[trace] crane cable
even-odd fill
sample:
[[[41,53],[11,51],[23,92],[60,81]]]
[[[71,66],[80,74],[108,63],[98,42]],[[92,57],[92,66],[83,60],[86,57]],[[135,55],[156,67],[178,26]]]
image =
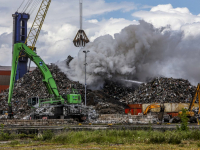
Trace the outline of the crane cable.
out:
[[[28,13],[30,14],[30,13],[35,7],[38,1],[39,0],[35,0],[32,4],[31,8],[30,8]]]
[[[28,0],[23,9],[22,10],[23,13],[24,11],[27,7],[29,2],[31,1],[29,0]]]
[[[37,7],[39,4],[41,0],[35,0],[34,3],[33,3],[31,8],[28,13],[31,15]],[[31,60],[32,59],[29,59],[29,63],[27,64],[30,64],[26,67],[28,67],[27,70],[29,72],[30,72]]]
[[[31,15],[38,6],[40,4],[41,0],[36,0],[32,7],[32,9],[30,9],[29,14]]]
[[[28,5],[24,11],[25,14],[26,11],[30,6],[33,1],[31,0],[29,0],[29,1]]]
[[[38,5],[41,0],[35,0],[34,3],[33,3],[31,8],[28,13],[31,15],[34,11],[35,9]],[[27,66],[27,68],[28,66],[27,71],[30,72],[31,60],[32,59],[29,59],[29,64],[28,62],[29,65]]]
[[[21,4],[17,10],[17,13],[18,11],[21,7],[25,1],[26,0],[23,0]]]
[[[26,4],[25,1],[26,0],[23,0],[18,9],[17,8],[17,13],[20,9],[21,7],[22,9],[22,14],[23,13],[27,13],[32,14],[36,8],[39,4],[41,0],[27,0]],[[24,5],[23,9],[22,7]]]
[[[34,6],[37,5],[38,0],[34,0],[34,2],[33,0],[31,5],[30,3],[30,8],[31,9],[27,10],[27,14],[28,12],[30,15],[30,11],[34,10],[32,9],[36,7]]]

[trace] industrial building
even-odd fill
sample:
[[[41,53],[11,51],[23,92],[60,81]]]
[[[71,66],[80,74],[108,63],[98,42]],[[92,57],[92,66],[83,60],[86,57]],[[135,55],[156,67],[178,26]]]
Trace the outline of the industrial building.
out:
[[[10,78],[11,70],[11,66],[0,66],[0,93],[8,88],[9,88]],[[30,67],[30,71],[33,71],[35,68],[36,67]]]

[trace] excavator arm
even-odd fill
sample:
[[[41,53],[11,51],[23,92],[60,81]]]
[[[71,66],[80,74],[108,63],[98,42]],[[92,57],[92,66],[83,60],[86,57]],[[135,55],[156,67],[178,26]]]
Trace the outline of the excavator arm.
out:
[[[198,98],[199,105],[199,109],[198,114],[200,114],[200,83],[198,83],[195,94],[191,102],[188,110],[191,111],[192,111],[192,109],[194,106],[195,100],[196,102],[196,98]]]
[[[154,108],[160,108],[160,105],[156,103],[154,104],[152,104],[148,106],[147,107],[143,113],[145,116],[148,112],[149,111]]]
[[[51,73],[46,65],[42,59],[33,51],[27,46],[23,43],[18,43],[14,44],[13,58],[12,61],[12,67],[10,79],[9,95],[8,99],[9,113],[11,116],[12,112],[12,107],[11,102],[13,91],[15,79],[17,67],[19,56],[21,52],[22,52],[35,63],[41,72],[43,76],[43,81],[48,90],[49,94],[53,94],[55,98],[55,101],[52,100],[48,102],[52,104],[59,101],[60,103],[64,104],[64,100],[60,94],[59,93],[56,84],[55,80],[53,78]]]

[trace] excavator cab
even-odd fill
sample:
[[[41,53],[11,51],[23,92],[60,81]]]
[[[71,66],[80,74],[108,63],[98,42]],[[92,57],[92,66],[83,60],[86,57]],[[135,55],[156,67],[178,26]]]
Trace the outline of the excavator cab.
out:
[[[39,106],[39,97],[32,97],[28,99],[28,105],[31,107]]]
[[[70,104],[81,104],[82,100],[81,99],[81,95],[79,94],[68,94],[67,97],[67,102]]]
[[[81,104],[82,101],[81,96],[81,95],[77,89],[76,85],[72,84],[70,84],[70,86],[71,92],[69,92],[73,94],[67,94],[65,99],[66,99],[68,104]]]

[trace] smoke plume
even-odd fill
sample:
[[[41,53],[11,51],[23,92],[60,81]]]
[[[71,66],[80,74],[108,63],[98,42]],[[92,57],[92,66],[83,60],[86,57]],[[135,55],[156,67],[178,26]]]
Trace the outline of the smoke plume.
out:
[[[196,85],[200,80],[200,69],[199,64],[200,52],[199,47],[200,49],[199,35],[196,35],[196,37],[186,36],[184,30],[176,31],[170,29],[170,27],[156,28],[151,24],[144,21],[139,21],[139,25],[131,25],[125,28],[119,33],[115,34],[114,37],[107,35],[96,38],[93,42],[88,43],[86,47],[81,49],[78,54],[70,63],[68,68],[60,63],[60,67],[67,75],[71,79],[80,82],[84,84],[85,80],[85,54],[82,50],[87,50],[91,51],[87,55],[87,84],[92,88],[100,88],[104,83],[105,79],[115,79],[135,80],[145,82],[150,78],[161,76],[188,79],[192,84]]]

